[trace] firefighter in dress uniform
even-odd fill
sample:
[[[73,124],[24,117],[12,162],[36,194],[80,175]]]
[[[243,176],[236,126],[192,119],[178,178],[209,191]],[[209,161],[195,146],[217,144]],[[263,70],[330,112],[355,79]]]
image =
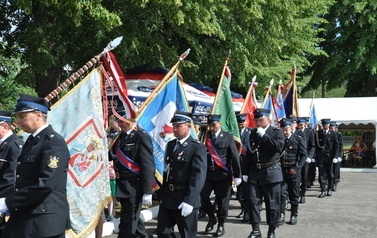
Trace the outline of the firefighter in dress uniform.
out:
[[[247,147],[249,143],[250,131],[251,133],[252,128],[246,127],[245,124],[247,114],[237,114],[236,116],[240,133],[241,143],[242,145],[241,150],[240,159],[241,171],[244,166],[243,164],[244,164],[243,160],[245,156],[247,151]],[[246,182],[242,182],[237,188],[237,194],[236,194],[241,206],[241,213],[235,217],[240,218],[242,218],[243,223],[244,222],[249,222],[249,209],[247,203],[247,194],[248,196],[247,188],[247,184]]]
[[[18,237],[26,238],[31,237],[45,238],[46,237],[61,238],[65,237],[65,231],[70,228],[69,207],[67,199],[67,177],[68,163],[70,156],[65,140],[61,135],[54,131],[51,125],[47,125],[47,115],[49,108],[49,104],[43,98],[22,94],[21,93],[14,111],[17,117],[16,123],[26,132],[30,134],[17,160],[17,164],[14,175],[14,179],[13,192],[5,198],[0,198],[0,212],[8,210],[11,215],[9,220],[6,224],[3,233],[3,238]]]
[[[306,126],[308,121],[308,118],[300,117],[302,118],[298,118],[298,124],[297,129],[303,132],[306,138],[306,147],[307,155],[306,162],[301,170],[301,186],[299,203],[305,203],[305,197],[307,189],[308,188],[310,187],[309,176],[309,167],[311,166],[312,160],[314,157],[315,150],[314,131]],[[314,162],[314,166],[315,168],[315,164]]]
[[[6,197],[13,192],[14,176],[15,171],[17,166],[17,159],[20,154],[22,147],[24,143],[19,137],[14,134],[12,130],[11,120],[11,112],[4,111],[0,111],[0,197]],[[0,238],[2,237],[2,232],[5,225],[6,219],[6,214],[0,214]]]
[[[339,155],[339,144],[337,134],[333,131],[329,130],[330,123],[330,119],[322,119],[321,122],[323,129],[317,131],[315,135],[316,145],[316,159],[318,164],[319,174],[319,181],[321,190],[321,194],[317,198],[323,198],[327,195],[328,196],[332,196],[332,188],[334,176],[333,169],[333,164],[337,163]]]
[[[339,146],[338,149],[338,162],[333,164],[333,169],[334,177],[333,182],[332,191],[337,191],[337,186],[340,181],[340,169],[342,160],[343,152],[343,138],[342,134],[338,131],[338,125],[335,123],[337,122],[331,122],[330,125],[330,130],[335,131],[338,139]]]
[[[291,127],[292,123],[289,119],[285,119],[280,121],[280,127],[283,131],[285,139],[284,147],[280,157],[281,161],[283,176],[283,180],[281,190],[282,191],[280,204],[281,216],[279,223],[280,225],[284,224],[286,201],[288,197],[291,205],[291,215],[288,224],[294,225],[297,224],[298,207],[301,177],[301,170],[306,161],[306,148],[304,139],[300,136],[292,133],[292,129]]]
[[[248,183],[248,200],[250,216],[250,222],[252,226],[252,230],[248,238],[258,238],[262,237],[259,225],[261,220],[259,207],[261,194],[263,194],[266,207],[267,224],[269,225],[267,236],[269,238],[275,238],[275,229],[279,226],[280,210],[281,186],[283,179],[282,170],[280,162],[280,154],[284,145],[284,136],[282,130],[274,127],[270,125],[271,121],[269,117],[270,110],[266,109],[256,109],[254,112],[254,117],[256,121],[257,128],[253,129],[250,134],[250,139],[247,153],[244,159],[243,177],[243,181]]]
[[[200,197],[200,193],[204,185],[207,169],[206,147],[200,141],[191,137],[190,132],[192,120],[189,113],[176,111],[171,121],[173,125],[174,134],[176,138],[168,143],[166,147],[165,158],[165,168],[163,181],[163,185],[161,189],[161,199],[158,217],[158,221],[156,233],[158,237],[175,237],[173,229],[177,224],[181,238],[190,238],[196,237],[198,217],[198,209],[201,205]]]
[[[145,237],[147,236],[143,222],[140,218],[140,214],[142,205],[147,206],[152,206],[152,185],[154,178],[155,165],[153,155],[153,148],[151,138],[145,131],[135,126],[134,119],[128,118],[124,108],[118,108],[115,120],[121,130],[120,134],[111,151],[111,157],[114,161],[114,168],[116,172],[116,196],[119,200],[121,205],[121,209],[118,238],[131,237]]]
[[[234,139],[232,134],[221,129],[221,115],[209,115],[208,120],[209,130],[206,139],[205,144],[207,148],[207,174],[205,184],[201,193],[202,204],[204,212],[210,217],[204,232],[209,233],[213,230],[215,224],[218,222],[218,226],[216,231],[213,235],[216,237],[224,236],[225,232],[224,224],[228,214],[229,204],[231,194],[232,178],[234,176],[236,187],[240,184],[242,180],[238,153]],[[212,191],[214,191],[215,197],[215,202],[218,206],[217,215],[217,219],[215,216],[215,209],[210,199],[210,195]]]

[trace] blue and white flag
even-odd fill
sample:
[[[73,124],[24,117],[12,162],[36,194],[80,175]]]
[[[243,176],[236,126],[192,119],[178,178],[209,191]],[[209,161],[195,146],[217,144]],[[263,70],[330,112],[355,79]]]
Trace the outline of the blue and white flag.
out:
[[[164,167],[164,161],[165,147],[167,142],[174,138],[173,129],[172,125],[170,121],[177,109],[179,111],[190,112],[189,105],[186,98],[182,84],[179,80],[176,72],[168,80],[162,80],[155,90],[150,95],[139,110],[139,114],[136,119],[138,126],[146,131],[151,136],[154,150],[153,153],[157,172],[155,176],[158,182],[162,184],[162,179]],[[196,139],[196,134],[192,127],[191,133],[192,137]]]
[[[63,136],[67,144],[71,157],[69,161],[67,187],[67,197],[70,208],[70,217],[72,228],[67,234],[70,237],[87,237],[95,228],[100,215],[103,208],[111,199],[109,179],[108,156],[106,132],[104,128],[103,108],[101,88],[102,73],[98,68],[92,70],[92,72],[79,83],[54,105],[48,115],[48,122],[57,132]]]
[[[315,108],[315,105],[313,104],[310,109],[310,115],[309,124],[314,128],[312,129],[316,129],[316,124],[317,126],[318,121]]]

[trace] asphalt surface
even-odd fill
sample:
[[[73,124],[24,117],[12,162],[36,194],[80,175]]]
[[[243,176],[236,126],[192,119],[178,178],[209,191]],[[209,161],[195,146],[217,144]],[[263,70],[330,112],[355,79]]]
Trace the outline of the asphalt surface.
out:
[[[318,238],[327,237],[331,238],[335,237],[346,238],[377,237],[377,170],[370,172],[353,172],[351,171],[341,171],[341,181],[338,186],[338,190],[330,197],[321,198],[317,198],[320,192],[319,184],[316,181],[313,187],[307,191],[306,203],[299,206],[298,225],[293,225],[285,224],[276,229],[276,237],[281,238]],[[251,225],[243,222],[238,218],[236,218],[240,211],[240,207],[238,202],[233,195],[230,204],[229,215],[225,225],[226,234],[223,237],[237,238],[242,237],[247,237],[251,231]],[[198,225],[198,232],[197,237],[212,237],[212,234],[207,234],[203,232],[209,218],[200,218]],[[262,238],[267,236],[268,226],[266,222],[265,210],[264,207],[261,215],[262,219],[260,226],[262,233]],[[148,234],[152,233],[156,227],[157,223],[157,219],[153,219],[145,223]],[[290,211],[286,211],[286,220],[289,221]],[[114,234],[105,237],[114,238],[118,235]],[[176,236],[180,237],[177,229]]]

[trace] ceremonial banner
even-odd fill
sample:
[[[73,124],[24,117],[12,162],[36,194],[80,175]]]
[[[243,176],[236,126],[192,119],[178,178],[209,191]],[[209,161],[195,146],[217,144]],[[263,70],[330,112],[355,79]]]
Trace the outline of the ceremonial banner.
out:
[[[241,110],[240,113],[246,113],[247,115],[245,123],[246,123],[246,127],[255,128],[256,128],[256,125],[254,117],[254,112],[257,108],[257,102],[255,92],[255,88],[258,84],[256,82],[252,82],[250,85],[250,86],[249,90],[247,94]]]
[[[296,82],[296,68],[293,68],[291,74],[291,79],[287,84],[283,86],[284,89],[283,96],[285,111],[287,117],[294,116],[299,117],[298,102],[298,98]]]
[[[108,52],[102,56],[102,60],[104,65],[104,67],[108,74],[108,79],[109,85],[108,85],[111,90],[110,95],[110,107],[114,109],[122,106],[125,108],[126,118],[136,118],[137,106],[133,103],[131,101],[128,97],[128,92],[126,83],[125,78],[121,69],[112,52]],[[117,104],[118,100],[114,99],[116,94],[120,102]]]
[[[104,207],[111,199],[109,176],[106,132],[103,125],[103,108],[101,90],[102,75],[100,70],[96,68],[86,77],[54,105],[48,115],[48,123],[52,125],[55,130],[65,138],[71,157],[69,161],[68,172],[67,196],[70,207],[70,216],[72,228],[67,234],[71,237],[87,237],[94,229],[98,221],[101,211]]]
[[[310,116],[309,123],[315,131],[317,126],[318,121],[315,108],[315,105],[313,104],[310,109],[309,118]]]
[[[231,73],[229,68],[225,65],[222,72],[214,104],[212,110],[212,114],[221,114],[221,124],[222,122],[221,128],[225,131],[230,132],[233,136],[238,145],[239,149],[241,144],[239,132],[238,125],[233,105],[231,93],[230,89],[231,77]]]
[[[272,97],[275,110],[277,122],[278,121],[281,119],[286,117],[286,115],[284,105],[284,101],[282,96],[281,89],[282,85],[279,84],[278,87],[277,94],[276,98],[273,98]]]
[[[271,120],[271,125],[275,126],[278,125],[276,117],[276,112],[274,107],[273,98],[269,91],[266,95],[266,96],[263,107],[262,108],[270,110],[270,116],[269,116]]]
[[[167,142],[174,138],[173,129],[172,125],[170,121],[176,110],[180,111],[189,112],[189,107],[182,84],[179,80],[176,71],[171,77],[166,80],[162,80],[158,86],[149,96],[146,101],[139,110],[139,114],[136,119],[138,126],[146,131],[151,136],[154,150],[153,153],[156,166],[156,171],[155,176],[158,182],[161,184],[164,167],[164,161],[165,147]],[[191,134],[193,138],[198,138],[192,126]]]

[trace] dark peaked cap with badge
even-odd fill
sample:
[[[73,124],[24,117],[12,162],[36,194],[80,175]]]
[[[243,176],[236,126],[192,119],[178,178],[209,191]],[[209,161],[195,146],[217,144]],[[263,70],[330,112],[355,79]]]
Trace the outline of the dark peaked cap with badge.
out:
[[[5,111],[0,111],[0,123],[5,122],[11,122],[12,118],[11,120],[11,114],[13,113]]]
[[[171,118],[171,123],[191,123],[192,121],[191,117],[192,115],[191,113],[179,111],[176,111],[172,119]]]
[[[44,98],[37,97],[29,95],[23,94],[19,94],[19,98],[17,101],[16,107],[13,113],[28,112],[36,111],[40,111],[46,114],[50,110],[48,102],[45,101]]]
[[[331,119],[327,118],[323,119],[322,118],[321,123],[322,125],[326,125],[330,124]]]
[[[194,125],[201,125],[202,120],[201,119],[198,115],[192,115],[192,119],[194,123]]]
[[[238,114],[236,115],[237,123],[240,124],[244,123],[246,119],[247,115],[246,113],[242,114]]]
[[[280,127],[283,128],[291,127],[292,125],[292,120],[288,119],[283,119],[279,121]]]
[[[338,126],[335,121],[330,121],[330,127],[337,127]]]
[[[208,114],[208,119],[207,123],[209,124],[213,124],[219,122],[220,122],[221,118],[221,115],[211,114],[209,116]]]
[[[254,113],[254,119],[260,119],[264,118],[269,117],[270,111],[269,109],[268,109],[259,108],[255,110]]]

